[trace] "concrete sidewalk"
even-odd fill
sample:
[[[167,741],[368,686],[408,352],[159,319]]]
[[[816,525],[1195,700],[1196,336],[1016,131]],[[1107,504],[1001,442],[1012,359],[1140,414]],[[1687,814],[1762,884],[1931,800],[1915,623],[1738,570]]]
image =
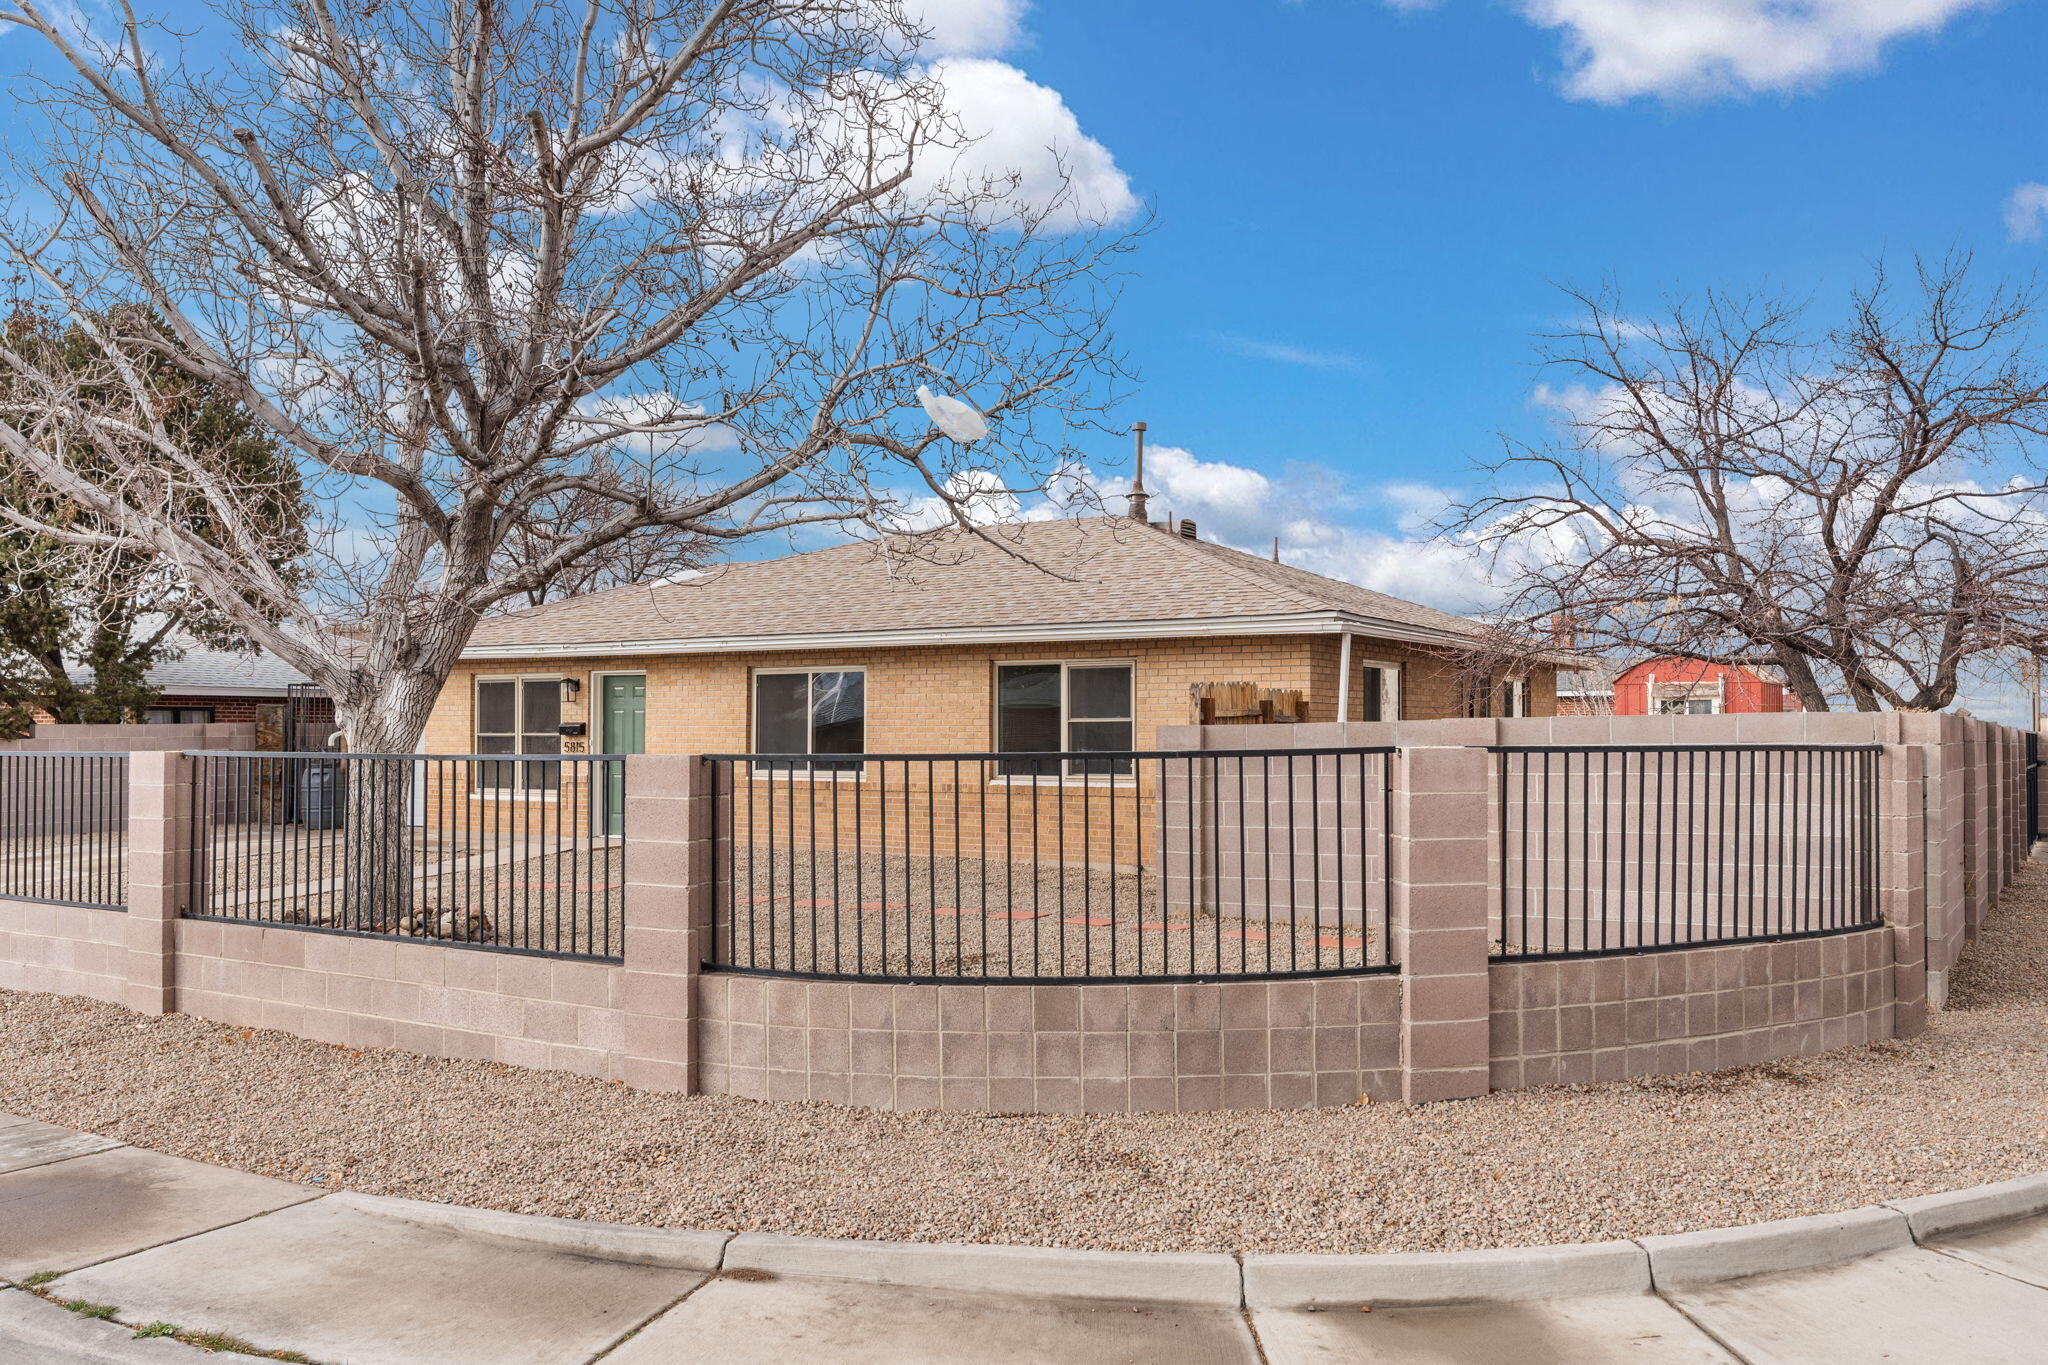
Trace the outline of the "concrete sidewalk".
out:
[[[1316,1308],[1242,1310],[1216,1296],[1213,1271],[1234,1269],[1226,1257],[1160,1261],[1172,1278],[1115,1282],[1110,1265],[1071,1295],[1015,1292],[1061,1270],[1059,1258],[1026,1252],[959,1256],[945,1286],[826,1279],[797,1273],[811,1253],[784,1239],[618,1229],[341,1195],[190,1162],[38,1123],[0,1116],[0,1120],[0,1365],[107,1365],[246,1360],[229,1352],[208,1356],[168,1338],[134,1339],[131,1329],[155,1322],[226,1333],[263,1351],[290,1351],[323,1365],[667,1365],[671,1362],[1248,1362],[1443,1362],[1909,1362],[1994,1365],[2043,1359],[2048,1338],[2048,1218],[2037,1218],[1828,1267],[1653,1293],[1408,1307],[1327,1302]],[[111,1322],[64,1310],[62,1301],[110,1307]]]

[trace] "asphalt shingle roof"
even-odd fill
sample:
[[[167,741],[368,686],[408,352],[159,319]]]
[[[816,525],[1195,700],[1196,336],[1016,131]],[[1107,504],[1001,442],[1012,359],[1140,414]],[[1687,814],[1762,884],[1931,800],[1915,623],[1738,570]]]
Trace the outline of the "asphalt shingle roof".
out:
[[[958,531],[854,543],[758,562],[729,564],[686,581],[627,586],[489,618],[474,633],[472,648],[547,647],[868,632],[1268,617],[1334,611],[1452,637],[1472,637],[1480,627],[1464,618],[1208,542],[1192,540],[1122,518],[1099,517],[1010,524],[988,529],[998,544]]]
[[[306,683],[308,679],[296,669],[266,652],[217,650],[185,644],[180,658],[158,662],[146,675],[149,685],[169,695],[203,694],[228,689],[270,689],[281,693],[289,686]]]

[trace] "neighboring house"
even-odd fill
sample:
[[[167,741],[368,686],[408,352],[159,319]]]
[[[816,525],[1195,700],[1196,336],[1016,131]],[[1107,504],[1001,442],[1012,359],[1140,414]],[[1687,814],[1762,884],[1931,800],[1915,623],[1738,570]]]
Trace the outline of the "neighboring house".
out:
[[[1615,675],[1612,687],[1612,713],[1618,715],[1795,712],[1803,709],[1780,680],[1759,670],[1680,657],[1668,657],[1642,661]]]
[[[335,717],[331,701],[294,668],[259,650],[229,651],[185,643],[178,646],[179,657],[160,661],[145,674],[147,683],[160,693],[143,718],[150,724],[201,724],[256,721],[264,711],[277,716],[294,707],[300,722],[330,727]],[[38,722],[49,723],[46,714]]]
[[[201,723],[258,720],[260,709],[296,702],[303,722],[331,725],[335,714],[330,700],[299,671],[275,657],[259,650],[225,651],[187,645],[177,659],[160,662],[146,674],[149,684],[161,693],[144,718],[151,723]]]
[[[1466,619],[1197,539],[1192,527],[1104,517],[992,527],[1005,549],[957,531],[891,548],[867,541],[760,562],[731,564],[689,580],[619,588],[486,619],[477,629],[430,722],[426,748],[431,753],[754,752],[809,754],[1107,751],[1154,748],[1159,727],[1195,720],[1198,688],[1234,683],[1298,694],[1302,721],[1553,713],[1553,667],[1473,686],[1456,662],[1481,629]],[[551,781],[500,770],[482,775],[492,785]]]

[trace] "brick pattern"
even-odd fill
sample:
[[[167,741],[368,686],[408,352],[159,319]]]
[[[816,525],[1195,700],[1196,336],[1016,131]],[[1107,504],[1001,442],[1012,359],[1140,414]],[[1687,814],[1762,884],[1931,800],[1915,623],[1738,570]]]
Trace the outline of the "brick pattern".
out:
[[[698,1034],[695,982],[701,962],[710,956],[710,812],[707,766],[691,756],[640,756],[629,761],[627,808],[629,827],[640,832],[625,844],[625,966],[620,983],[624,1020],[624,1079],[637,1088],[693,1093],[698,1087]]]
[[[0,897],[0,990],[33,991],[86,997],[124,1005],[128,1003],[129,938],[126,917],[121,911],[45,904]]]
[[[126,926],[130,953],[127,1004],[141,1013],[158,1016],[172,1011],[176,926],[188,906],[192,822],[190,818],[191,760],[179,752],[134,753],[129,760]]]
[[[1393,804],[1389,810],[1394,891],[1392,910],[1395,956],[1404,969],[1404,1097],[1413,1102],[1470,1097],[1487,1092],[1485,1049],[1488,1002],[1486,947],[1490,896],[1489,756],[1482,748],[1404,748],[1397,757]]]
[[[164,693],[152,705],[158,707],[209,707],[212,712],[212,724],[254,723],[280,714],[287,703],[279,699],[199,693]],[[336,719],[332,701],[323,695],[311,697],[301,703],[302,717],[308,724],[333,725]]]
[[[176,923],[176,998],[179,1011],[239,1027],[273,1029],[347,1047],[393,1047],[430,1056],[492,1061],[617,1080],[622,1077],[623,1030],[617,966],[262,926],[187,920]]]
[[[1491,969],[1490,1081],[1494,1090],[1555,1083],[1580,1084],[1739,1066],[1870,1042],[1892,1036],[1892,960],[1889,930],[1875,929],[1817,939],[1551,962],[1495,964]]]
[[[572,676],[584,684],[576,701],[565,706],[562,720],[590,722],[589,744],[599,745],[596,674],[639,671],[647,677],[646,749],[653,753],[741,752],[751,749],[751,676],[756,669],[865,668],[868,752],[985,752],[994,750],[995,666],[1004,662],[1110,660],[1133,663],[1135,747],[1155,748],[1158,728],[1192,723],[1191,684],[1221,681],[1244,681],[1304,691],[1309,721],[1335,720],[1338,644],[1333,636],[1248,636],[976,646],[737,652],[679,656],[617,655],[593,658],[465,662],[451,674],[427,729],[429,752],[472,752],[474,680],[480,676]],[[1354,639],[1353,715],[1362,718],[1363,690],[1357,679],[1368,662],[1397,663],[1403,672],[1403,715],[1412,719],[1460,715],[1455,664],[1444,655],[1362,637]],[[1531,710],[1543,714],[1555,705],[1554,676],[1547,670],[1531,679]],[[1240,727],[1255,736],[1274,727]]]
[[[791,981],[710,973],[697,979],[703,1090],[769,1100],[817,1099],[895,1110],[932,1109],[1029,1113],[1103,1113],[1231,1108],[1300,1108],[1400,1098],[1400,981],[1392,975],[1268,983],[976,987]]]

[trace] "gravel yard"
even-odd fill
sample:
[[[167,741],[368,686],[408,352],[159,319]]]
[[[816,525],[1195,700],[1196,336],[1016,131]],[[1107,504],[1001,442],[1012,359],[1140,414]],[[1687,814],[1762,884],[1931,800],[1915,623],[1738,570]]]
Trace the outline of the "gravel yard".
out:
[[[178,1017],[147,1021],[115,1006],[0,992],[0,1109],[108,1134],[156,1149],[322,1186],[585,1218],[835,1236],[1030,1243],[1103,1248],[1326,1252],[1460,1248],[1654,1234],[1831,1210],[2048,1170],[2048,867],[2027,869],[1954,979],[1950,1007],[1921,1039],[1737,1071],[1581,1089],[1549,1088],[1432,1107],[1082,1118],[880,1114],[813,1103],[786,1105],[644,1094],[564,1075],[332,1047]]]

